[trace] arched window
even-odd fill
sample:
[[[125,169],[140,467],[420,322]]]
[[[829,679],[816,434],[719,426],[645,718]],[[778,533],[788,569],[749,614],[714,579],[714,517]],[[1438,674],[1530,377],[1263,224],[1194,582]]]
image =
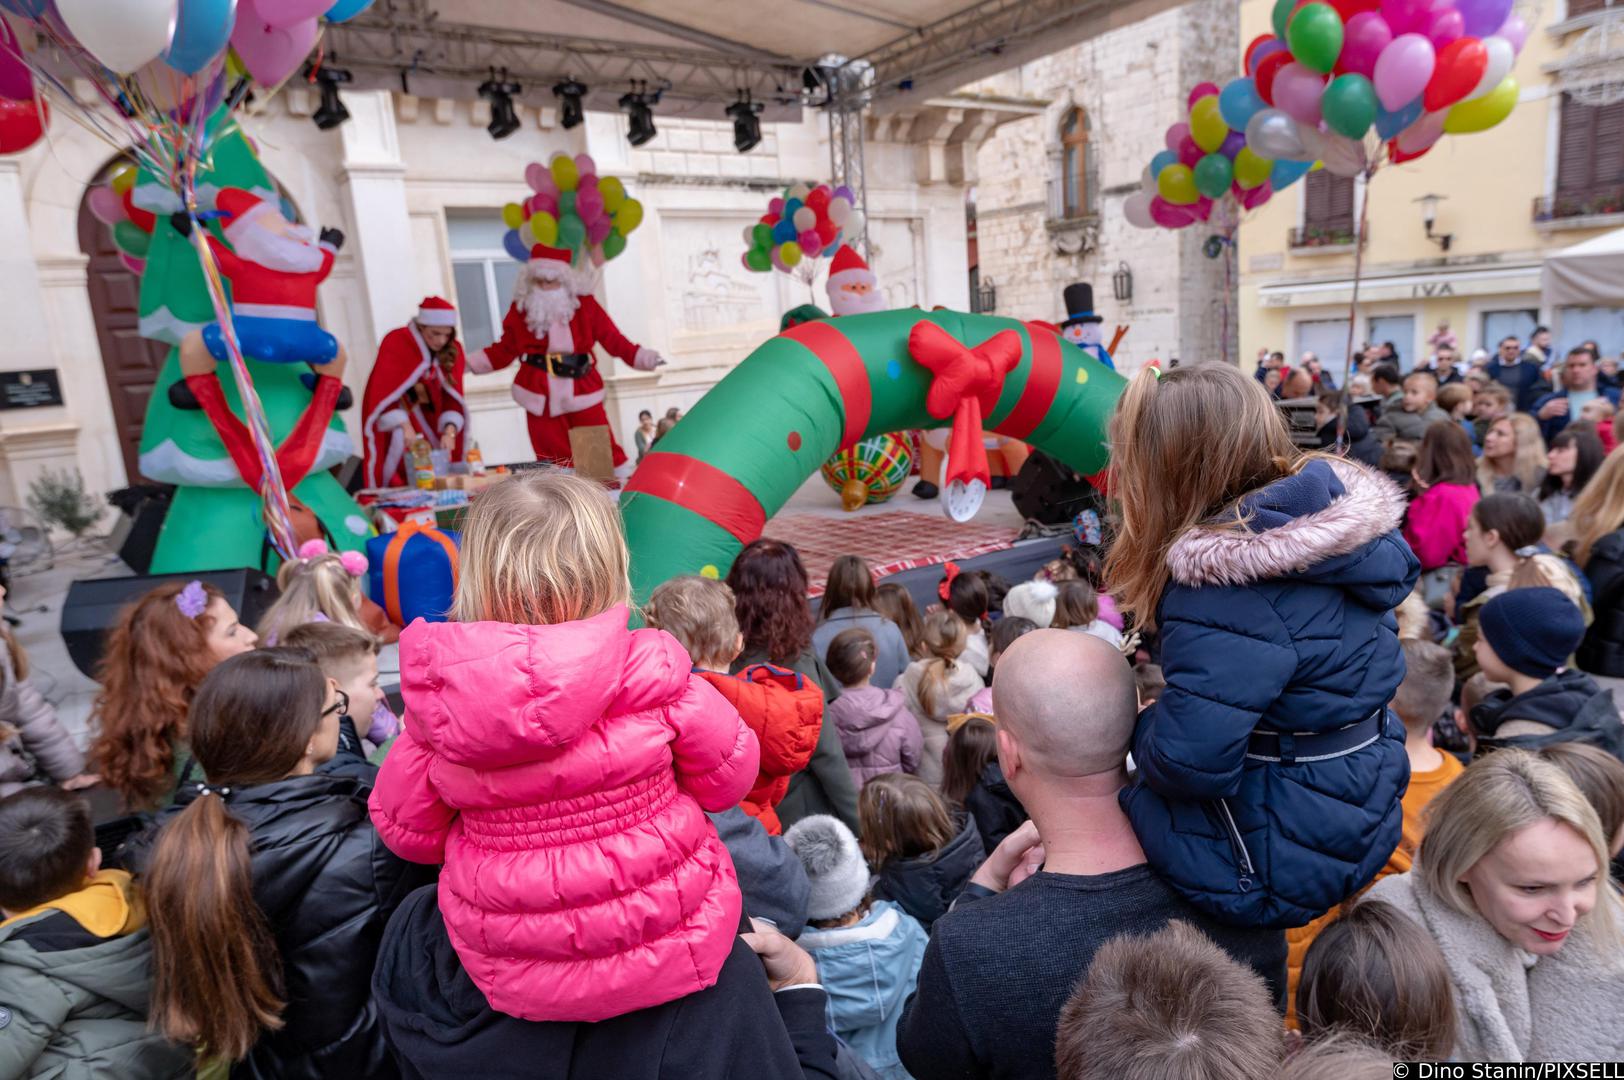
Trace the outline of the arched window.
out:
[[[1063,116],[1060,129],[1062,149],[1060,168],[1061,208],[1063,218],[1083,217],[1088,211],[1090,196],[1088,189],[1088,122],[1086,114],[1080,107],[1073,107]]]

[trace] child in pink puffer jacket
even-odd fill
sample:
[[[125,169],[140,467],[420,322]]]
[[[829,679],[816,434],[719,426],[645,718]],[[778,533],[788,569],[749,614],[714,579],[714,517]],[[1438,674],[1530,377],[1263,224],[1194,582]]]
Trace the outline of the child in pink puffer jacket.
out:
[[[685,649],[664,631],[629,629],[627,554],[615,507],[597,485],[568,475],[546,473],[497,485],[475,503],[462,539],[460,578],[449,623],[413,622],[399,640],[406,729],[386,759],[370,801],[372,819],[388,848],[411,861],[444,864],[437,892],[447,931],[466,970],[496,1011],[532,1021],[596,1021],[676,1000],[713,984],[740,928],[741,897],[732,862],[705,813],[734,807],[756,779],[759,752],[756,737],[719,693],[694,674]]]

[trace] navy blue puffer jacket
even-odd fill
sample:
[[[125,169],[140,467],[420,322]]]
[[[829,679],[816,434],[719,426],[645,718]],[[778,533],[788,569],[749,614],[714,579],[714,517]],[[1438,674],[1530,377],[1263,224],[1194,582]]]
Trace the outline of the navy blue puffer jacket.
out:
[[[1245,527],[1201,526],[1175,540],[1168,557],[1172,579],[1157,608],[1166,690],[1138,719],[1133,743],[1139,778],[1120,797],[1151,865],[1197,906],[1228,922],[1263,927],[1293,927],[1319,916],[1372,880],[1398,843],[1408,774],[1403,727],[1385,708],[1405,672],[1392,609],[1412,590],[1420,564],[1398,531],[1405,500],[1392,482],[1352,462],[1317,460],[1247,499]],[[1380,712],[1382,735],[1358,750],[1323,761],[1265,761],[1247,755],[1252,731],[1320,734],[1355,724]]]

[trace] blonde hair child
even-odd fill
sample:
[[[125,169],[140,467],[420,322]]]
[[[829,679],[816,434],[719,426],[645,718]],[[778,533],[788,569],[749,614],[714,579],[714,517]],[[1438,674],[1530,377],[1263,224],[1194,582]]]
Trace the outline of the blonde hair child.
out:
[[[322,540],[311,540],[301,545],[296,558],[284,562],[276,574],[280,596],[262,618],[257,629],[260,637],[268,647],[284,642],[290,630],[305,623],[327,621],[370,632],[361,615],[363,598],[362,581],[367,571],[367,558],[359,552],[331,553]]]
[[[985,682],[970,665],[962,660],[968,637],[964,622],[950,610],[935,610],[925,617],[921,643],[922,659],[913,661],[903,673],[898,684],[904,691],[909,709],[920,719],[923,738],[922,757],[918,775],[934,787],[942,781],[942,757],[948,738],[946,723],[948,717],[965,711],[971,698],[985,687]]]

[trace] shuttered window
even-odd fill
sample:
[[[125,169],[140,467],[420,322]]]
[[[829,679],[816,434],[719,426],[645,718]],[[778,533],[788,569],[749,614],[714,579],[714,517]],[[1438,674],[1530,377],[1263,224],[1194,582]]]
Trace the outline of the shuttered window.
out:
[[[1613,0],[1568,0],[1566,7],[1566,15],[1569,19],[1589,13],[1601,10],[1608,6]]]
[[[1586,195],[1624,185],[1624,102],[1601,106],[1582,105],[1565,94],[1562,105],[1556,193],[1560,195]]]
[[[1306,228],[1335,229],[1352,229],[1354,221],[1354,198],[1355,182],[1353,178],[1340,177],[1320,168],[1305,177],[1305,207],[1304,224]]]
[[[1092,199],[1088,153],[1089,126],[1086,114],[1079,108],[1073,108],[1066,113],[1061,126],[1062,155],[1061,160],[1061,178],[1062,213],[1065,218],[1081,217],[1090,207]]]

